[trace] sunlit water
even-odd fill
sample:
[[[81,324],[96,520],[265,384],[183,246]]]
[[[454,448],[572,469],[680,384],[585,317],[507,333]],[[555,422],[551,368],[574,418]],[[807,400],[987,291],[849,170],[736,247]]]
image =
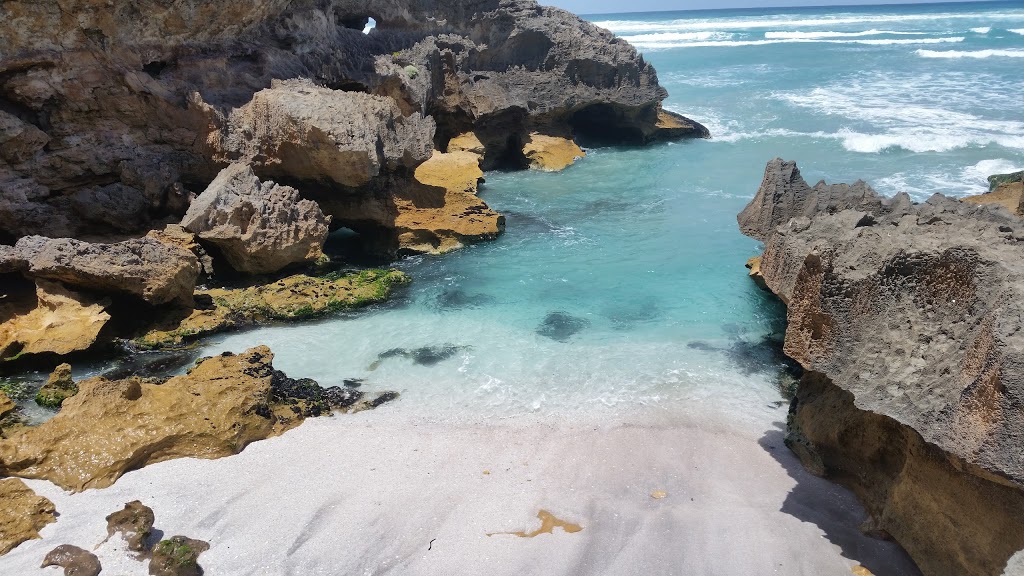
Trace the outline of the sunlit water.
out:
[[[747,279],[743,263],[760,249],[757,243],[738,234],[734,218],[757,189],[765,162],[776,156],[797,160],[809,180],[852,181],[861,177],[888,195],[904,189],[918,200],[936,192],[958,195],[983,192],[988,174],[1024,168],[1024,99],[1020,95],[1020,68],[1024,63],[1024,9],[1019,2],[898,7],[747,10],[602,16],[590,18],[633,42],[658,69],[661,82],[672,93],[666,105],[710,126],[714,139],[636,149],[598,148],[564,173],[491,173],[480,194],[508,219],[504,237],[441,257],[419,257],[396,264],[415,280],[391,305],[315,323],[266,328],[213,338],[204,344],[203,355],[266,343],[274,349],[278,368],[331,386],[347,378],[365,378],[368,393],[397,389],[404,395],[393,408],[430,419],[508,419],[520,416],[621,418],[638,412],[732,415],[739,418],[785,417],[778,388],[779,361],[766,342],[779,337],[784,310]]]

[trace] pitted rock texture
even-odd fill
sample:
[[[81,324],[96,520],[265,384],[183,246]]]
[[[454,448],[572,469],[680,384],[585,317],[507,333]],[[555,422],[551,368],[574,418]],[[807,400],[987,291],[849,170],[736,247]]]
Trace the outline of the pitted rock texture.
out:
[[[5,302],[0,307],[0,359],[31,354],[67,354],[88,349],[96,342],[101,330],[111,318],[105,309],[108,302],[73,292],[59,283],[37,279],[34,302]]]
[[[73,288],[112,294],[128,295],[154,305],[176,302],[190,302],[199,270],[198,260],[191,252],[148,238],[134,239],[112,244],[94,244],[67,238],[51,239],[38,236],[23,237],[12,249],[0,255],[0,271],[6,266],[20,271],[29,278],[58,281]]]
[[[14,478],[0,479],[0,555],[5,554],[23,542],[40,537],[38,531],[48,524],[56,521],[56,511],[54,505],[47,499],[36,495],[22,480]]]
[[[295,264],[312,262],[322,255],[322,246],[327,236],[330,219],[323,214],[315,202],[301,199],[298,192],[293,188],[259,180],[247,164],[233,164],[223,170],[209,187],[191,205],[182,222],[182,227],[215,246],[236,271],[255,274],[272,273]]]
[[[272,354],[267,347],[257,347],[238,355],[225,355],[203,361],[188,374],[157,383],[135,377],[115,382],[96,377],[79,382],[79,394],[64,401],[61,411],[54,417],[39,426],[15,430],[0,442],[0,475],[46,479],[67,490],[76,491],[109,486],[127,471],[153,463],[182,457],[217,458],[238,453],[249,443],[277,435],[301,423],[302,418],[284,408],[279,415],[271,399],[273,379]]]
[[[408,172],[453,137],[476,128],[493,159],[502,157],[518,135],[546,125],[598,133],[641,143],[662,136],[706,136],[702,126],[681,120],[667,127],[659,107],[667,92],[659,86],[655,70],[629,44],[567,12],[525,0],[424,1],[378,0],[189,0],[141,5],[130,0],[14,0],[0,3],[0,105],[0,242],[35,234],[56,237],[145,231],[186,211],[189,193],[203,189],[228,162],[250,162],[259,176],[294,186],[297,180],[318,180],[330,186],[360,187],[383,171]],[[379,25],[368,35],[360,29],[371,15]]]
[[[793,162],[769,162],[760,191],[738,218],[744,233],[767,242],[759,270],[767,286],[789,304],[785,353],[847,395],[843,410],[817,412],[805,404],[811,385],[802,384],[793,418],[794,431],[803,433],[825,463],[825,473],[853,487],[880,524],[908,550],[926,574],[998,574],[1008,557],[1024,545],[1024,514],[1012,513],[1005,522],[988,524],[987,517],[1002,517],[1000,510],[1024,511],[1024,384],[1024,221],[998,208],[972,205],[936,194],[924,204],[913,204],[905,194],[884,200],[865,184],[807,186]],[[859,457],[857,442],[841,431],[859,428],[892,457]],[[932,499],[927,506],[908,505],[900,486],[924,491]],[[985,486],[977,498],[958,498],[958,486]],[[954,470],[927,475],[919,471],[941,464]]]
[[[92,553],[76,546],[63,544],[50,551],[45,557],[41,565],[42,568],[53,566],[62,567],[64,576],[98,576],[102,570],[101,564],[96,556]]]

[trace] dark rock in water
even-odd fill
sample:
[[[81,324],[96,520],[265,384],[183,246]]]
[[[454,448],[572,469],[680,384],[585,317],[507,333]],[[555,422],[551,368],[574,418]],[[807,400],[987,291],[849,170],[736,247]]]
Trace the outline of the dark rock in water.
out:
[[[549,313],[541,324],[537,329],[536,332],[541,335],[560,342],[564,342],[590,325],[590,321],[586,319],[573,316],[565,312],[560,311]]]
[[[477,308],[488,304],[494,301],[494,298],[485,294],[471,294],[457,288],[453,288],[445,291],[438,295],[435,301],[437,308],[444,309],[454,309]]]
[[[370,408],[376,408],[385,403],[390,402],[398,398],[400,395],[398,392],[390,391],[381,394],[371,401],[368,404]]]
[[[149,377],[168,377],[182,368],[196,364],[198,350],[185,350],[183,351],[172,351],[142,352],[133,354],[120,361],[113,367],[103,373],[102,377],[111,380],[121,380],[132,376]]]
[[[357,388],[361,387],[364,383],[364,379],[343,379],[343,385],[348,388]]]
[[[112,513],[106,517],[108,539],[116,533],[120,533],[127,543],[129,550],[140,553],[146,552],[148,545],[147,541],[151,535],[155,520],[155,516],[152,509],[144,505],[139,501],[133,501],[126,504],[123,510]]]
[[[785,355],[782,348],[782,343],[768,335],[753,341],[738,338],[733,341],[730,346],[723,351],[734,365],[747,375],[773,370],[787,372],[797,379],[802,375],[802,369],[799,364]]]
[[[687,348],[704,351],[713,352],[721,351],[721,349],[714,346],[706,342],[702,341],[693,341],[687,344]]]
[[[101,565],[98,559],[94,554],[76,546],[64,544],[55,548],[46,555],[40,567],[58,566],[64,568],[64,576],[97,576],[101,571]]]
[[[183,536],[175,536],[169,539],[159,542],[154,548],[149,567],[149,575],[154,576],[200,576],[204,573],[197,560],[200,554],[209,549],[209,544],[203,541],[191,539]]]
[[[468,349],[468,346],[459,346],[447,344],[439,346],[431,346],[414,349],[397,348],[385,351],[378,355],[378,359],[370,365],[369,370],[376,370],[384,360],[397,357],[404,357],[410,359],[416,364],[426,366],[432,366],[437,364],[454,356],[461,351]]]
[[[323,390],[322,398],[326,402],[333,408],[346,408],[350,407],[363,398],[364,392],[356,390],[352,388],[332,387]]]
[[[648,298],[626,303],[620,303],[606,309],[602,314],[611,321],[614,327],[619,330],[626,330],[633,329],[636,324],[650,322],[657,319],[659,306],[656,300],[652,298]]]

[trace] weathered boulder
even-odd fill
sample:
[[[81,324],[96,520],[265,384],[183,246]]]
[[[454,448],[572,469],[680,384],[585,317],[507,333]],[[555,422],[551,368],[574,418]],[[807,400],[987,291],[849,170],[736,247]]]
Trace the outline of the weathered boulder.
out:
[[[188,250],[196,256],[202,274],[209,275],[214,274],[214,266],[212,258],[209,254],[199,243],[193,233],[185,229],[179,224],[168,224],[162,229],[150,231],[147,236],[160,242]]]
[[[575,163],[575,161],[586,156],[585,152],[570,138],[546,135],[534,132],[527,135],[524,140],[522,152],[532,168],[538,170],[554,172],[560,171]]]
[[[79,393],[65,401],[60,412],[42,425],[15,431],[0,442],[0,474],[48,480],[68,490],[78,491],[109,486],[126,471],[157,462],[182,457],[217,458],[237,453],[251,442],[279,434],[299,424],[302,420],[291,414],[275,414],[270,399],[273,382],[272,353],[265,347],[258,347],[239,355],[220,356],[200,363],[190,374],[176,377],[159,384],[133,378],[116,381],[94,378],[79,382]]]
[[[71,366],[67,362],[56,367],[49,377],[47,381],[40,389],[36,395],[35,399],[36,403],[42,406],[50,408],[58,409],[66,399],[73,396],[79,392],[78,388],[73,379]]]
[[[71,287],[105,293],[133,296],[153,305],[175,302],[190,302],[199,270],[198,262],[191,252],[148,238],[132,239],[112,244],[93,244],[68,238],[52,239],[36,236],[27,236],[18,241],[11,255],[14,267],[21,268],[27,277],[58,281]]]
[[[325,216],[315,202],[301,199],[297,190],[270,182],[261,182],[248,165],[234,164],[223,170],[204,192],[192,203],[182,222],[183,228],[196,234],[200,239],[216,246],[234,270],[253,274],[272,273],[294,264],[315,261],[322,253],[322,247],[328,233],[330,218]]]
[[[204,573],[198,562],[198,556],[210,548],[206,541],[197,540],[181,536],[174,536],[158,543],[154,548],[148,571],[149,576],[200,576]]]
[[[107,302],[76,293],[56,282],[36,280],[35,303],[11,302],[0,306],[0,319],[4,319],[0,326],[0,359],[29,354],[42,354],[49,353],[61,355],[89,349],[96,342],[100,332],[111,318],[105,310]]]
[[[46,555],[41,565],[42,568],[53,566],[61,567],[65,576],[98,576],[102,570],[101,564],[96,556],[92,553],[72,545],[64,544],[53,549]]]
[[[992,175],[988,177],[989,189],[990,192],[994,191],[1001,186],[1005,184],[1024,183],[1024,171],[1020,171],[1012,173]]]
[[[1020,449],[1024,426],[1024,265],[1019,243],[1024,240],[1024,221],[989,206],[975,206],[936,194],[924,204],[913,204],[905,194],[885,201],[864,184],[808,187],[792,163],[770,162],[760,191],[738,218],[745,234],[767,241],[760,270],[768,287],[788,303],[785,352],[807,370],[791,412],[790,441],[803,443],[797,454],[828,476],[852,488],[879,526],[905,547],[926,575],[999,575],[1010,556],[1024,547],[1024,459]]]
[[[992,204],[1004,207],[1012,214],[1019,216],[1024,216],[1024,182],[1006,182],[999,185],[989,192],[984,194],[966,197],[962,199],[965,202],[976,204]]]
[[[362,186],[383,172],[393,172],[401,168],[411,169],[431,156],[435,122],[417,112],[405,117],[393,99],[357,92],[347,92],[316,86],[307,80],[276,81],[271,88],[257,92],[249,103],[232,111],[228,117],[214,120],[224,128],[208,136],[212,157],[218,161],[251,164],[262,178],[286,178],[292,181],[325,181],[348,187]]]
[[[154,511],[137,500],[125,504],[123,509],[110,514],[105,519],[107,523],[107,539],[111,538],[114,534],[119,534],[125,541],[129,550],[140,554],[147,550],[147,541],[152,534],[155,518]]]
[[[8,396],[6,392],[0,390],[0,419],[17,408],[17,404]]]
[[[56,511],[54,505],[48,499],[38,496],[19,479],[6,478],[0,480],[0,555],[5,554],[23,542],[40,537],[39,530],[48,524],[56,521]]]

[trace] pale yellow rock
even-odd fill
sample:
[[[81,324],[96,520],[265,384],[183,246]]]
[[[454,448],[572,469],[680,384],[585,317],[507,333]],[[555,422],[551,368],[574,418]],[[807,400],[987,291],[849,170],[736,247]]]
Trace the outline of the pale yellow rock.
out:
[[[93,300],[74,292],[55,282],[37,280],[36,287],[37,306],[27,313],[15,314],[0,326],[0,357],[5,358],[18,354],[38,354],[43,353],[68,354],[72,352],[85,350],[92,346],[102,328],[110,320],[110,315],[104,310],[106,303]]]
[[[16,408],[16,403],[8,397],[6,393],[0,390],[0,418],[1,418]]]
[[[481,159],[485,154],[486,150],[485,146],[474,132],[470,131],[452,138],[449,142],[448,147],[448,152],[469,152]]]
[[[36,494],[19,479],[10,478],[0,480],[0,555],[5,554],[27,540],[39,538],[39,530],[50,523],[55,522],[55,508],[51,501]]]
[[[19,428],[0,442],[0,475],[49,480],[67,490],[76,491],[110,486],[125,472],[153,463],[182,457],[217,458],[238,453],[249,443],[277,435],[299,424],[302,417],[271,403],[272,354],[267,347],[258,347],[238,355],[217,357],[204,361],[189,373],[158,384],[136,378],[116,381],[94,378],[79,382],[79,394],[65,400],[60,413],[39,426]]]
[[[397,214],[394,225],[399,235],[399,246],[408,251],[437,254],[461,248],[465,241],[497,237],[504,229],[504,217],[490,209],[476,194],[478,181],[483,177],[476,154],[463,151],[444,153],[435,151],[430,159],[416,169],[414,185],[396,192],[393,200]]]
[[[974,204],[993,204],[1005,207],[1009,211],[1013,214],[1020,216],[1024,216],[1024,183],[1020,182],[1001,184],[994,190],[987,193],[963,198],[961,201]]]
[[[762,256],[756,256],[751,258],[747,261],[746,266],[749,270],[748,276],[754,281],[757,286],[763,289],[768,290],[766,282],[761,272],[761,268]]]
[[[654,499],[663,499],[667,497],[669,494],[665,491],[661,490],[657,490],[657,491],[652,492],[650,496]]]
[[[586,156],[585,152],[571,139],[545,135],[534,132],[525,137],[522,152],[528,160],[532,169],[555,172],[560,171],[575,163],[575,161]]]
[[[873,573],[863,566],[859,565],[852,567],[852,573],[857,576],[873,576]]]

